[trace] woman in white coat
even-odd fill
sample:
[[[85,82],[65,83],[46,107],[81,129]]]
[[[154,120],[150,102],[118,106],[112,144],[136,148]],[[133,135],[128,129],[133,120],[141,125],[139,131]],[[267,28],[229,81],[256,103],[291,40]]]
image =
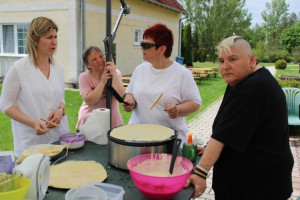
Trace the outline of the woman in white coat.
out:
[[[13,63],[6,75],[3,84],[0,105],[1,111],[11,118],[12,124],[12,130],[14,138],[14,152],[17,157],[27,148],[34,145],[51,143],[58,140],[61,135],[69,132],[69,127],[67,118],[65,114],[64,89],[64,70],[63,65],[53,60],[53,55],[57,47],[57,35],[58,27],[52,20],[45,17],[39,17],[32,20],[27,33],[27,51],[29,55]],[[60,125],[60,129],[48,123],[44,123],[40,118],[44,118],[56,124]]]

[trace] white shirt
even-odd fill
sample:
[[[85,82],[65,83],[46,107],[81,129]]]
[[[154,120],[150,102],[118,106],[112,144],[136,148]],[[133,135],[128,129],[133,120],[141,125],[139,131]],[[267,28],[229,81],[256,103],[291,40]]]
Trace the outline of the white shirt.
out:
[[[64,69],[62,65],[56,62],[50,66],[50,74],[48,80],[41,71],[33,65],[28,56],[27,57],[20,59],[14,63],[7,73],[4,80],[0,102],[0,107],[3,113],[5,113],[6,109],[12,106],[14,106],[27,116],[35,120],[40,120],[40,118],[47,118],[50,113],[59,107],[60,102],[64,102]],[[67,118],[65,115],[60,122],[61,128],[51,128],[49,132],[43,135],[36,135],[34,128],[28,126],[12,119],[12,130],[14,138],[14,150],[17,157],[22,153],[22,151],[33,145],[51,143],[58,140],[61,135],[69,132],[69,127]]]
[[[128,123],[131,124],[150,123],[163,125],[175,129],[178,133],[178,137],[182,139],[182,143],[186,142],[188,128],[187,130],[186,117],[178,117],[172,120],[167,113],[162,105],[156,104],[151,111],[150,108],[151,106],[160,94],[164,94],[158,102],[165,106],[170,103],[179,104],[189,100],[201,105],[202,102],[198,88],[194,80],[191,72],[180,64],[175,62],[170,66],[165,69],[160,70],[152,67],[152,63],[145,62],[136,67],[131,78],[130,84],[126,90],[126,93],[132,93],[137,103],[137,106],[134,110]]]

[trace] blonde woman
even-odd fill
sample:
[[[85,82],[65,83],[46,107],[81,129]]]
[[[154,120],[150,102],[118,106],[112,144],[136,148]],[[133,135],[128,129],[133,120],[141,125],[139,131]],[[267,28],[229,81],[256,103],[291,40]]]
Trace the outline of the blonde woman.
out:
[[[11,118],[12,124],[12,128],[14,139],[14,152],[17,157],[22,153],[22,151],[33,145],[51,143],[59,139],[61,135],[69,132],[69,125],[65,114],[64,91],[64,67],[53,59],[53,55],[57,47],[57,35],[58,27],[52,20],[45,17],[39,17],[32,20],[28,30],[26,39],[28,56],[24,57],[13,63],[5,77],[2,90],[0,105],[2,112]],[[48,123],[44,123],[40,118],[44,118],[56,124],[60,125],[60,129]]]

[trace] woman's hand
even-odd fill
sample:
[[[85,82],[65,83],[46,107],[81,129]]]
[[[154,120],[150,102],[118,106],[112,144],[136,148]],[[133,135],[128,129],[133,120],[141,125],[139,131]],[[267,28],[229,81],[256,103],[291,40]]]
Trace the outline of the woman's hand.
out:
[[[47,126],[43,123],[38,121],[34,121],[33,124],[33,128],[34,128],[37,135],[42,135],[50,131],[49,130],[48,128],[47,130]]]
[[[58,108],[58,109],[51,112],[47,119],[47,120],[52,122],[58,125],[59,125],[64,113],[63,114],[64,110],[60,108]],[[46,123],[48,129],[49,128],[53,128],[54,126],[48,123]]]
[[[175,104],[168,104],[165,108],[165,109],[168,114],[170,118],[175,118],[177,117],[179,113],[178,106]]]
[[[128,104],[126,104],[122,103],[123,107],[125,111],[130,112],[136,107],[136,102],[133,95],[128,93],[128,95],[127,93],[124,101]]]
[[[111,77],[116,77],[117,76],[117,72],[115,67],[114,62],[106,62],[105,66],[106,65],[105,69],[106,67],[107,71],[108,69],[111,75]]]
[[[112,77],[110,72],[107,67],[105,67],[101,75],[100,85],[101,83],[104,87],[106,84],[108,79],[110,79]]]
[[[198,155],[202,155],[205,149],[205,147],[197,146],[197,153]]]
[[[206,184],[206,180],[194,174],[192,174],[187,181],[184,186],[185,188],[189,186],[190,184],[194,185],[195,191],[193,196],[193,200],[194,199],[201,196],[205,191],[207,186]]]

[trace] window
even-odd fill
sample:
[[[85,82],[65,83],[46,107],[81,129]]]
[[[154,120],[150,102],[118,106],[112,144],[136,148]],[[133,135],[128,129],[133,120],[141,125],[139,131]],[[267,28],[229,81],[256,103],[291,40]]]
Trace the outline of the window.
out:
[[[14,30],[13,32],[14,26],[12,25],[3,25],[3,51],[6,53],[14,53]]]
[[[27,54],[26,47],[26,38],[28,27],[28,25],[23,24],[21,25],[17,25],[17,32],[18,38],[17,36],[18,44],[18,53],[21,54]]]
[[[134,33],[134,45],[140,45],[140,43],[142,40],[142,29],[138,28],[135,28]]]
[[[15,24],[13,25],[0,25],[0,54],[26,54],[26,36],[28,28],[28,24]]]

